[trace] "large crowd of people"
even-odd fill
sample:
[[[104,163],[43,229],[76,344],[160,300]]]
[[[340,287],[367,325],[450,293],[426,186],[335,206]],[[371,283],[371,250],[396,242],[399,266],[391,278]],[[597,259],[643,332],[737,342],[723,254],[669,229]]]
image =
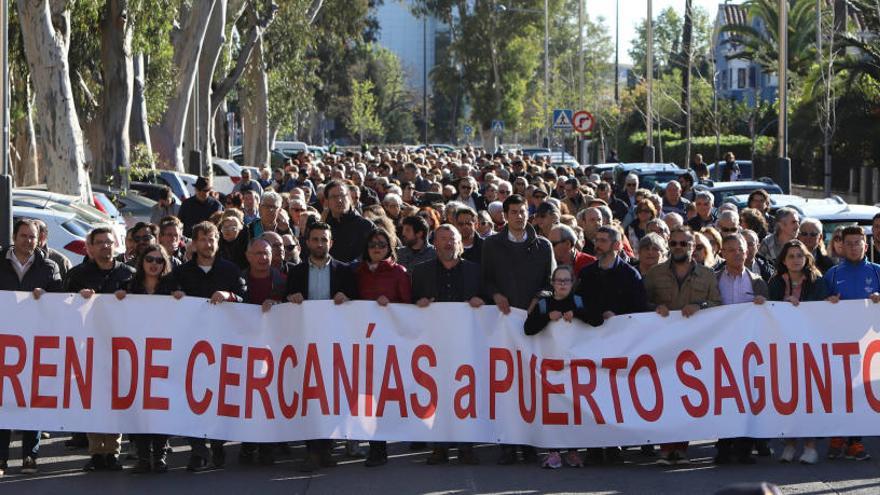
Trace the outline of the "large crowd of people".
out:
[[[880,242],[869,241],[860,226],[837,228],[826,246],[822,223],[784,207],[771,215],[768,193],[754,190],[743,210],[728,202],[715,209],[711,192],[693,190],[694,176],[687,170],[659,193],[639,187],[638,175],[627,175],[618,183],[612,173],[590,174],[588,169],[558,168],[515,152],[492,154],[467,148],[449,153],[376,150],[325,156],[320,160],[303,153],[284,167],[253,178],[244,172],[233,193],[223,197],[213,191],[211,178],[198,178],[194,194],[177,209],[158,203],[152,219],[130,227],[122,249],[116,249],[113,231],[99,226],[87,234],[87,258],[72,261],[47,246],[48,230],[40,221],[24,219],[14,224],[14,244],[4,249],[0,266],[0,290],[32,291],[34,299],[47,292],[73,292],[86,299],[95,294],[112,294],[121,301],[128,294],[205,298],[216,304],[255,304],[270,312],[273,305],[332,299],[338,306],[356,300],[428,306],[435,302],[462,302],[474,307],[492,305],[507,315],[514,307],[528,312],[523,331],[527,336],[547,331],[550,322],[580,320],[592,328],[615,316],[652,310],[664,318],[675,310],[690,318],[711,306],[782,301],[795,305],[805,301],[880,300],[880,266],[869,261],[880,257]],[[621,448],[577,450],[546,452],[542,458],[532,446],[500,445],[499,464],[534,463],[548,468],[622,462]],[[122,434],[76,434],[70,443],[87,446],[90,457],[85,470],[121,470]],[[130,435],[136,451],[135,473],[163,472],[168,469],[167,435]],[[754,454],[771,455],[766,439],[718,439],[715,463],[755,463]],[[196,471],[225,464],[224,439],[190,438],[189,470]],[[336,465],[332,440],[309,440],[299,469],[309,472]],[[433,444],[427,464],[447,463],[454,448],[460,464],[481,462],[471,444]],[[862,460],[870,458],[860,438],[830,438],[824,457]],[[813,464],[820,459],[816,438],[806,438],[798,457],[797,440],[786,439],[779,461]],[[687,441],[640,448],[664,465],[688,463]],[[238,462],[271,464],[282,445],[243,443]],[[41,431],[21,432],[23,473],[36,473]],[[366,455],[365,466],[382,466],[388,459],[385,441],[371,441],[365,453],[356,441],[346,444],[346,455]],[[6,471],[11,431],[0,429],[0,474]],[[880,215],[874,219],[874,232],[880,231]]]

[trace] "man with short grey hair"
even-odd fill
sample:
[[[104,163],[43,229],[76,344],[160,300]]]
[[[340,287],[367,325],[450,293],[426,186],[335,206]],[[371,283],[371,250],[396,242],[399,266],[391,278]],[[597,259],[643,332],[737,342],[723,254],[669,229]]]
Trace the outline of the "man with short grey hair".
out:
[[[259,207],[259,218],[248,225],[249,238],[254,239],[260,237],[266,232],[278,232],[280,230],[278,219],[282,203],[282,199],[280,195],[274,191],[270,191],[262,194]]]
[[[662,218],[669,228],[670,232],[675,229],[684,225],[684,220],[683,216],[677,213],[673,212],[665,214]]]
[[[712,225],[716,220],[716,213],[713,208],[714,200],[714,196],[711,192],[704,190],[696,191],[694,198],[694,202],[696,211],[696,215],[686,223],[692,230],[697,231],[708,225]]]
[[[716,228],[718,229],[722,236],[733,234],[740,232],[739,217],[738,213],[733,211],[725,210],[720,213],[715,224]]]

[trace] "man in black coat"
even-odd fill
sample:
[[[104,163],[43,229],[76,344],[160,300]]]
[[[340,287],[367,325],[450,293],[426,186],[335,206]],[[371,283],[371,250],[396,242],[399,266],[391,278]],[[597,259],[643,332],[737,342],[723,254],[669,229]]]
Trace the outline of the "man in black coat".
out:
[[[65,283],[65,292],[78,292],[86,300],[95,294],[111,294],[121,289],[125,289],[135,273],[135,268],[113,259],[113,233],[109,228],[100,227],[91,231],[87,237],[87,250],[90,257],[69,271]],[[123,469],[118,459],[121,449],[121,434],[87,433],[91,458],[84,467],[85,471],[105,469],[117,471]]]
[[[247,286],[238,266],[217,256],[219,233],[215,225],[209,222],[201,222],[192,227],[193,237],[192,243],[194,254],[191,260],[179,267],[174,273],[180,288],[188,296],[208,298],[212,304],[219,304],[223,302],[244,302],[247,297]],[[225,460],[224,441],[212,439],[210,453],[205,438],[190,438],[191,456],[187,466],[188,471],[200,471],[206,469],[209,457],[216,467],[223,467]]]
[[[595,254],[598,260],[580,271],[578,292],[586,306],[588,316],[587,322],[594,326],[602,325],[604,321],[614,316],[647,311],[646,291],[638,270],[622,260],[619,255],[622,249],[622,233],[614,227],[604,226],[598,229],[595,235]],[[619,447],[588,448],[589,455],[593,464],[623,464]]]
[[[23,219],[16,222],[13,229],[13,245],[0,252],[0,290],[21,291],[31,291],[36,300],[45,292],[61,292],[62,284],[58,266],[46,257],[42,249],[37,249],[40,235],[40,226],[35,220]],[[21,431],[22,439],[22,473],[28,474],[37,473],[37,461],[41,431]],[[6,472],[9,455],[9,446],[11,438],[11,430],[3,429],[0,433],[0,477]]]
[[[192,237],[192,230],[195,225],[209,219],[213,213],[223,210],[222,204],[211,196],[212,186],[210,180],[204,177],[199,177],[195,184],[195,195],[184,200],[179,209],[178,216],[184,227],[183,232],[185,236]]]
[[[350,263],[359,257],[364,250],[368,236],[375,227],[373,223],[359,215],[351,206],[351,200],[347,183],[338,180],[334,180],[325,185],[324,194],[329,210],[326,222],[331,228],[333,242],[329,254],[335,259],[346,263]]]
[[[333,258],[330,254],[333,244],[333,231],[327,223],[317,222],[310,226],[306,234],[306,242],[309,249],[309,257],[291,269],[287,279],[287,301],[296,304],[301,304],[307,300],[332,300],[337,304],[342,304],[357,297],[357,286],[354,275],[348,265]],[[331,453],[332,441],[323,439],[306,441],[307,455],[298,468],[303,472],[313,472],[322,467],[332,467],[336,465]]]
[[[595,238],[595,250],[597,261],[583,269],[580,274],[578,291],[587,307],[590,318],[588,322],[595,326],[599,326],[606,320],[614,316],[647,311],[647,298],[645,288],[638,270],[627,263],[621,261],[619,255],[622,248],[622,233],[610,225],[598,228]]]
[[[468,302],[472,308],[483,306],[480,265],[460,258],[463,250],[460,232],[450,225],[444,223],[435,230],[435,246],[437,253],[436,259],[423,262],[416,265],[411,273],[413,299],[419,307],[427,307],[433,302]],[[459,464],[474,465],[479,464],[479,460],[474,452],[472,443],[458,443],[458,460]],[[444,443],[436,443],[427,464],[444,464],[448,462],[448,450],[451,445]]]

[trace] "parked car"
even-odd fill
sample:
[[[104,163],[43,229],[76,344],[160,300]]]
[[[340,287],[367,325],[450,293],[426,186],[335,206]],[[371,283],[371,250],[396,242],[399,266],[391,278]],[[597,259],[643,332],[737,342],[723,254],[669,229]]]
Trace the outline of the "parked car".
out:
[[[274,149],[282,153],[288,157],[294,157],[298,154],[304,152],[309,152],[309,146],[307,143],[298,141],[275,141]]]
[[[329,153],[328,149],[323,146],[315,146],[309,145],[308,150],[316,159],[321,160],[325,154]]]
[[[839,196],[833,196],[829,198],[815,199],[817,198],[805,198],[797,195],[779,194],[769,194],[770,200],[770,206],[769,210],[772,214],[776,209],[787,206],[796,207],[808,203],[825,203],[846,204]],[[739,209],[747,208],[748,194],[740,194],[726,197],[724,202],[735,204]]]
[[[241,166],[231,160],[214,157],[212,160],[213,182],[213,188],[217,191],[223,194],[231,194],[235,184],[241,180]]]
[[[744,181],[720,182],[706,181],[694,186],[694,191],[705,190],[712,192],[715,198],[714,206],[718,207],[730,196],[747,195],[756,190],[762,189],[771,194],[782,194],[783,192],[779,186],[771,181]]]
[[[615,184],[619,186],[623,185],[628,174],[632,173],[639,177],[639,187],[651,190],[655,190],[659,184],[665,184],[672,180],[678,179],[686,170],[679,167],[672,163],[620,163],[615,166],[614,171],[614,176]]]
[[[131,190],[125,192],[121,190],[102,185],[93,185],[93,190],[106,194],[114,203],[124,218],[126,228],[130,228],[139,222],[149,222],[151,218],[153,207],[157,202],[142,196],[137,191]]]
[[[830,242],[834,230],[841,226],[850,226],[857,225],[862,227],[870,238],[872,234],[872,221],[874,216],[880,212],[880,208],[874,206],[850,204],[836,201],[832,202],[806,202],[801,205],[791,205],[800,212],[802,218],[815,218],[823,223],[823,236],[826,242]]]
[[[535,160],[549,160],[550,166],[562,166],[574,168],[579,168],[582,166],[573,155],[571,155],[563,151],[558,150],[550,152],[541,152],[533,154],[532,158]]]
[[[123,243],[126,233],[126,224],[120,213],[114,210],[117,215],[113,216],[109,212],[105,213],[84,202],[77,196],[54,193],[45,190],[45,185],[22,188],[13,189],[13,202],[17,198],[20,205],[46,209],[52,209],[76,215],[79,220],[93,227],[106,226],[114,231],[117,243]],[[25,199],[30,201],[25,205]],[[96,193],[94,185],[92,191]]]
[[[157,202],[163,197],[164,191],[167,186],[135,181],[129,184],[129,189],[136,191],[141,195]],[[172,194],[172,203],[181,204],[182,202],[176,195]]]
[[[551,152],[551,148],[535,147],[531,147],[529,148],[523,148],[521,151],[523,156],[529,158],[533,158],[537,154],[547,154]]]
[[[181,202],[191,195],[187,188],[182,176],[183,174],[175,171],[155,169],[138,178],[137,182],[160,185],[168,186],[172,192]]]
[[[754,179],[754,169],[752,161],[748,160],[735,160],[740,170],[740,174],[738,178],[739,181],[751,180]],[[709,176],[711,180],[720,180],[720,166],[726,162],[716,162],[708,165]]]
[[[73,264],[79,263],[86,254],[86,237],[92,226],[79,220],[74,213],[60,211],[52,209],[12,205],[13,221],[27,218],[41,220],[48,226],[48,246],[60,252],[69,258]]]
[[[270,166],[273,168],[282,168],[289,162],[290,156],[277,149],[270,150]],[[232,158],[232,161],[241,166],[243,165],[244,159],[243,154],[240,150],[231,154]]]

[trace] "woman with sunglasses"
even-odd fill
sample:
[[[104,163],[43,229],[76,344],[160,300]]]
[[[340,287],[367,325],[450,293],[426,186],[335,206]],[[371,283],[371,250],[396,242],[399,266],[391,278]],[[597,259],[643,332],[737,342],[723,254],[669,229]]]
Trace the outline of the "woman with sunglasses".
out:
[[[828,300],[828,293],[826,285],[820,272],[815,265],[815,261],[808,247],[801,240],[794,239],[786,242],[781,249],[776,264],[777,274],[771,278],[768,285],[769,291],[769,300],[774,301],[784,301],[796,306],[801,302]],[[804,449],[799,461],[804,464],[815,464],[819,458],[816,448],[815,438],[803,438]],[[797,438],[785,439],[785,447],[779,461],[785,463],[792,462],[795,455]]]
[[[392,237],[385,229],[377,228],[368,236],[366,245],[360,261],[354,270],[358,288],[359,300],[375,300],[379,305],[384,307],[391,303],[403,303],[408,304],[412,302],[411,282],[406,270],[403,266],[396,263],[396,238]],[[370,449],[365,463],[366,467],[374,467],[383,465],[387,463],[387,444],[383,441],[370,441]]]
[[[803,242],[814,258],[816,268],[824,275],[828,270],[836,264],[827,253],[823,237],[823,225],[819,220],[812,218],[806,218],[801,221],[797,239]]]
[[[176,299],[182,298],[184,294],[179,288],[174,278],[171,274],[171,261],[165,249],[160,245],[152,245],[136,259],[136,273],[128,285],[126,290],[120,290],[115,293],[116,298],[121,301],[129,294],[162,295],[171,295]],[[152,434],[135,434],[130,435],[136,446],[138,461],[133,470],[134,473],[147,473],[151,471],[158,473],[164,473],[168,471],[166,447],[168,439],[168,435]]]

